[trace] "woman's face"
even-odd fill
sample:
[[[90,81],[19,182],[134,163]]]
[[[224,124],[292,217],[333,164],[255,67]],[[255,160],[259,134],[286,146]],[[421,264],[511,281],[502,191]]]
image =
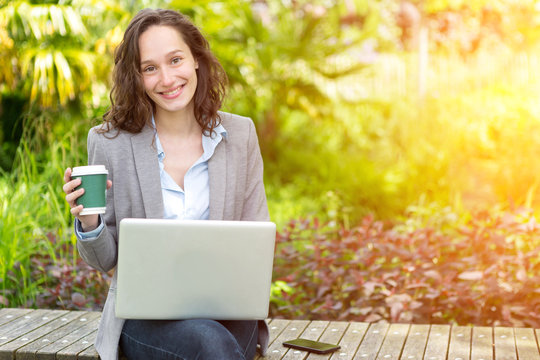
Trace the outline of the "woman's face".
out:
[[[156,106],[156,115],[163,112],[177,113],[187,115],[193,115],[193,104],[192,100],[197,86],[197,78],[196,71],[198,64],[187,45],[178,31],[172,27],[166,26],[151,26],[139,37],[140,61],[140,70],[142,74],[145,91],[154,102]]]

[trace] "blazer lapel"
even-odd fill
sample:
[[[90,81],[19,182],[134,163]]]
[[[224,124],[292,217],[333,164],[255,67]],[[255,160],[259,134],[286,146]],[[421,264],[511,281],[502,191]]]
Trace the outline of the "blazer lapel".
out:
[[[227,171],[227,154],[226,139],[224,138],[217,146],[208,162],[209,180],[209,197],[210,201],[209,208],[209,220],[224,220],[224,213]]]
[[[164,208],[161,187],[160,173],[156,149],[153,139],[155,135],[153,129],[149,126],[145,126],[142,131],[131,138],[133,152],[137,174],[143,199],[143,204],[145,212],[147,218],[163,218]]]

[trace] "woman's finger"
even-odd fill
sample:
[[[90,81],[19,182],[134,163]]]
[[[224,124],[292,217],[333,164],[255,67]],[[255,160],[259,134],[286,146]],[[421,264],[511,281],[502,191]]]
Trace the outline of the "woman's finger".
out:
[[[83,209],[83,205],[79,205],[75,206],[70,209],[70,213],[74,216],[77,217]]]
[[[65,196],[66,201],[70,204],[71,207],[76,206],[76,199],[83,195],[84,193],[84,188],[83,188],[67,193],[66,198]]]
[[[70,181],[71,179],[71,175],[72,171],[71,168],[68,167],[65,171],[64,174],[64,183],[66,183]]]
[[[77,179],[69,181],[63,185],[63,191],[67,194],[72,193],[75,189],[75,188],[81,184],[81,180],[82,179],[78,178]]]

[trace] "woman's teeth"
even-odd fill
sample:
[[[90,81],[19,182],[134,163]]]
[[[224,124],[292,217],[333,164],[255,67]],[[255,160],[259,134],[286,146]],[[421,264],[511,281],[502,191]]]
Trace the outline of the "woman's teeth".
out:
[[[179,87],[171,91],[167,92],[163,92],[164,95],[173,95],[179,92],[182,87],[183,86],[179,86]]]

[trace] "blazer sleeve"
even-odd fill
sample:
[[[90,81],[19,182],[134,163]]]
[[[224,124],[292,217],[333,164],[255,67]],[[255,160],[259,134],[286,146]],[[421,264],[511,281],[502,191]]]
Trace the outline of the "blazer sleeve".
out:
[[[104,272],[108,272],[116,266],[117,260],[117,234],[114,204],[114,174],[113,169],[108,160],[103,142],[103,135],[98,134],[93,127],[89,132],[87,145],[88,149],[88,165],[105,165],[109,172],[108,177],[113,182],[113,186],[107,190],[107,195],[106,212],[102,219],[105,224],[104,229],[95,237],[77,240],[77,248],[83,260],[93,267]]]
[[[242,214],[242,220],[261,221],[270,221],[263,179],[263,163],[256,131],[253,121],[249,120],[249,131],[247,149],[247,173],[246,190],[244,193],[244,204]]]

